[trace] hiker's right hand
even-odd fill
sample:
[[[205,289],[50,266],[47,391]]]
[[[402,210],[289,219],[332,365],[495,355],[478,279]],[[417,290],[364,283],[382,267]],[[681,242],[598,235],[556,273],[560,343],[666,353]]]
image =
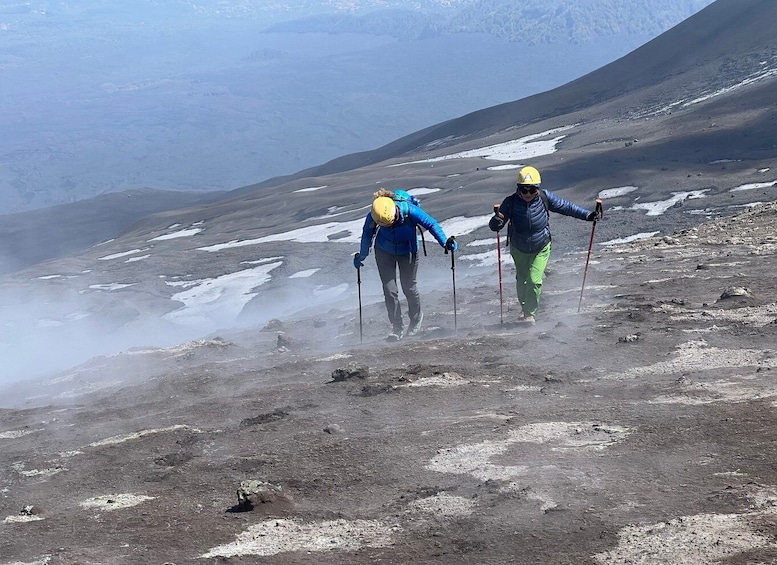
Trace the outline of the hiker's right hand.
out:
[[[589,221],[597,221],[601,220],[601,215],[599,211],[592,211],[587,215],[586,220]]]
[[[489,222],[489,227],[492,231],[496,232],[501,230],[505,226],[505,222],[504,218],[500,216],[495,214]]]
[[[360,253],[356,253],[354,256],[354,267],[357,269],[363,267],[363,262],[366,257],[364,258],[363,259]]]

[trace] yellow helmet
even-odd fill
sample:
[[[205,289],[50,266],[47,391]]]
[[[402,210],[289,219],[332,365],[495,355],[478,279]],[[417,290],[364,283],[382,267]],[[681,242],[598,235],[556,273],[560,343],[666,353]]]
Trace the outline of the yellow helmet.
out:
[[[396,216],[396,206],[394,200],[388,197],[378,197],[373,200],[371,214],[374,221],[379,225],[385,227],[392,225],[394,223]]]
[[[531,166],[526,166],[521,168],[518,174],[517,184],[522,185],[539,185],[541,182],[541,177],[539,171],[535,168]]]

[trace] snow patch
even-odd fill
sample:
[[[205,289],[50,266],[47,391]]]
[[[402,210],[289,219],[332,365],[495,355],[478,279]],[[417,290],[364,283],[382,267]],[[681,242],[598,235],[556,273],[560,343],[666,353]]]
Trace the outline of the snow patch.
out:
[[[626,379],[655,374],[674,374],[689,371],[709,370],[735,367],[760,367],[777,368],[777,358],[764,357],[763,350],[753,349],[727,349],[711,347],[703,340],[697,340],[678,345],[674,359],[642,367],[635,367],[618,373],[614,373],[604,378],[619,379]]]
[[[136,506],[144,502],[155,498],[150,496],[131,494],[116,494],[112,495],[103,495],[87,499],[81,502],[80,506],[87,509],[95,508],[106,511],[112,511]]]
[[[601,243],[600,245],[615,245],[627,243],[642,239],[646,239],[654,236],[660,233],[658,230],[653,232],[643,232],[622,238],[618,238],[606,241]]]
[[[200,558],[231,557],[248,555],[263,556],[270,556],[293,551],[326,552],[337,550],[354,552],[364,548],[375,548],[386,547],[392,543],[393,535],[398,528],[392,528],[376,521],[362,520],[347,521],[343,519],[313,523],[304,523],[300,520],[288,519],[272,519],[251,526],[245,531],[237,535],[237,541],[216,547],[203,554]]]
[[[408,193],[415,196],[419,196],[433,193],[441,191],[443,189],[437,188],[418,187],[407,190]]]
[[[641,203],[636,203],[630,208],[647,210],[647,216],[656,216],[661,215],[675,205],[689,199],[696,199],[703,198],[709,189],[700,190],[685,192],[672,192],[672,196],[668,199],[661,201]]]
[[[30,522],[39,521],[44,519],[41,515],[26,515],[20,514],[18,515],[11,515],[6,517],[3,521],[3,523],[23,523]],[[13,562],[6,565],[41,565],[50,563],[48,559],[39,561],[26,564],[19,562]]]
[[[147,436],[176,431],[181,430],[186,430],[195,433],[203,433],[199,429],[186,425],[179,424],[163,428],[151,429],[143,430],[129,434],[111,437],[88,444],[88,447],[100,447],[118,444],[134,440],[143,438]]]
[[[19,474],[25,477],[50,477],[60,473],[68,470],[63,467],[56,467],[41,469],[25,469],[24,463],[19,462],[12,465],[12,468]]]
[[[638,190],[638,187],[634,186],[624,186],[622,187],[617,187],[603,190],[598,193],[598,197],[603,199],[612,198],[625,195]]]
[[[162,241],[192,236],[203,231],[203,228],[191,228],[171,233],[158,236],[149,240],[149,242],[156,241]]]
[[[777,180],[769,182],[753,183],[741,185],[737,187],[731,189],[730,192],[734,192],[751,190],[755,189],[768,188],[777,185]]]
[[[389,165],[395,167],[409,164],[430,163],[454,159],[473,158],[483,158],[492,160],[507,161],[525,160],[553,153],[557,150],[558,143],[567,136],[563,135],[548,140],[537,141],[541,138],[568,130],[576,126],[572,125],[556,128],[517,139],[476,149],[464,151],[439,157]]]
[[[125,263],[130,263],[140,261],[148,258],[151,257],[151,254],[147,254],[145,255],[136,257],[132,257],[126,260],[125,259]]]
[[[509,432],[508,437],[501,440],[488,440],[475,444],[464,444],[451,448],[440,449],[438,453],[425,467],[430,470],[444,473],[469,474],[481,481],[494,480],[508,481],[525,474],[531,470],[525,465],[506,466],[493,464],[489,461],[496,456],[505,453],[512,445],[520,443],[531,443],[549,445],[551,451],[563,451],[571,449],[603,449],[625,438],[630,433],[627,428],[608,426],[587,422],[583,423],[561,422],[546,422],[526,425]]]
[[[487,215],[472,217],[457,216],[441,222],[440,225],[447,235],[453,235],[457,237],[471,233],[479,229],[487,226],[492,214]]]
[[[327,188],[328,185],[324,185],[320,186],[311,187],[300,189],[293,191],[295,193],[299,193],[312,192]]]
[[[507,164],[503,165],[499,165],[486,168],[489,171],[497,171],[508,170],[519,169],[523,167],[523,164]]]
[[[23,430],[13,430],[4,432],[0,432],[0,439],[14,439],[35,433],[42,431],[42,429],[25,429]]]
[[[163,315],[163,319],[187,325],[200,323],[211,319],[228,321],[232,321],[238,316],[242,309],[257,293],[252,291],[259,286],[270,280],[269,272],[281,265],[283,262],[276,262],[198,282],[193,287],[175,294],[169,299],[183,303],[183,307]]]
[[[321,269],[319,268],[312,268],[314,269],[309,269],[301,271],[296,272],[287,277],[291,279],[302,278],[306,278],[310,277]]]
[[[134,249],[129,251],[121,252],[101,257],[98,258],[99,261],[105,261],[128,256],[143,252],[148,250],[148,247],[143,249]]]
[[[261,244],[266,242],[293,241],[301,243],[320,243],[332,241],[342,243],[359,243],[361,239],[361,234],[364,223],[364,218],[348,222],[332,222],[288,231],[248,240],[234,240],[225,243],[196,248],[201,251],[216,252],[228,249]],[[330,236],[348,231],[348,236],[330,240]]]
[[[718,403],[736,403],[747,402],[759,399],[772,398],[777,396],[777,391],[769,390],[760,390],[756,388],[745,386],[744,383],[727,380],[718,380],[710,383],[691,383],[683,386],[680,394],[660,396],[648,402],[654,404],[703,405]]]
[[[618,543],[617,548],[593,555],[596,562],[604,564],[623,563],[670,563],[694,565],[719,562],[727,558],[746,551],[775,546],[771,539],[754,530],[758,522],[756,514],[739,515],[735,514],[701,514],[692,516],[685,516],[667,521],[648,525],[628,526],[618,533]]]
[[[116,290],[120,290],[126,288],[136,285],[138,283],[108,283],[104,284],[97,284],[89,285],[89,289],[97,290],[101,290],[111,292]]]

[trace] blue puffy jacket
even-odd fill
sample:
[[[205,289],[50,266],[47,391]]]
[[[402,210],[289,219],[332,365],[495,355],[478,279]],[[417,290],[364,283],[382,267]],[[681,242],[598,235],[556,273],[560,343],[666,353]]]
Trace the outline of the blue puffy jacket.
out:
[[[443,248],[447,239],[443,230],[436,220],[419,207],[408,203],[406,212],[402,213],[396,223],[389,227],[379,227],[372,218],[371,213],[367,214],[364,225],[361,241],[360,253],[362,261],[368,256],[373,240],[375,247],[394,255],[406,255],[418,252],[418,238],[416,228],[419,224],[431,233]]]
[[[551,235],[548,211],[585,220],[591,212],[546,190],[547,199],[547,210],[541,194],[528,203],[515,193],[507,197],[499,207],[499,211],[509,223],[508,234],[512,247],[523,253],[536,253],[542,250],[551,240]]]

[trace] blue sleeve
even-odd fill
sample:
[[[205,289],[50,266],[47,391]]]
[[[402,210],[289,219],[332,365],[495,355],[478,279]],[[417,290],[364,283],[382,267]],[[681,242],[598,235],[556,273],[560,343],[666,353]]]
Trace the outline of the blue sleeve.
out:
[[[362,234],[360,249],[360,254],[363,260],[368,256],[377,230],[377,225],[374,221],[370,213],[368,213],[364,223]]]
[[[591,211],[581,207],[573,203],[558,196],[551,192],[546,190],[546,192],[548,199],[548,207],[550,211],[577,218],[577,219],[586,220]]]
[[[439,223],[421,208],[414,205],[410,205],[408,211],[408,217],[413,224],[420,225],[432,234],[441,246],[445,246],[447,238]]]

